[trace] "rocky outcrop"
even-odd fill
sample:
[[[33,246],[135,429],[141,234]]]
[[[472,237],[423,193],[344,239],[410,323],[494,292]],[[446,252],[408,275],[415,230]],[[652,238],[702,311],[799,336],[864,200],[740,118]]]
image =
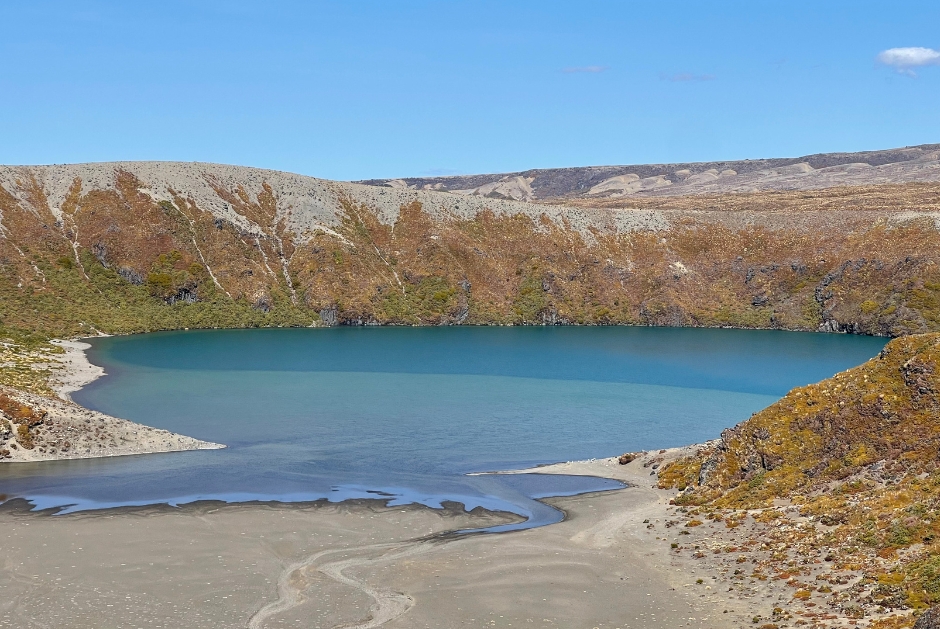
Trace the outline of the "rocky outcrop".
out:
[[[697,458],[688,470],[696,476],[687,478],[683,484],[693,488],[685,496],[689,501],[719,499],[729,503],[742,503],[812,491],[827,483],[846,479],[877,463],[881,471],[912,473],[933,470],[936,453],[940,448],[940,423],[936,419],[940,404],[940,377],[936,374],[940,358],[940,333],[905,337],[890,342],[878,357],[827,380],[791,391],[784,398],[738,425],[722,432],[720,441]]]
[[[940,607],[934,607],[927,610],[918,617],[912,629],[940,629]]]
[[[940,604],[940,522],[934,517],[940,501],[940,419],[940,333],[908,336],[891,341],[877,358],[818,383],[794,389],[781,400],[721,434],[721,439],[663,465],[659,472],[660,486],[678,490],[673,502],[690,511],[735,528],[751,515],[757,525],[737,550],[766,551],[763,574],[806,575],[801,566],[824,565],[823,572],[804,596],[852,618],[886,615],[898,610],[923,609]],[[927,611],[915,626],[937,626],[937,611]],[[914,618],[904,613],[885,626],[909,627]]]

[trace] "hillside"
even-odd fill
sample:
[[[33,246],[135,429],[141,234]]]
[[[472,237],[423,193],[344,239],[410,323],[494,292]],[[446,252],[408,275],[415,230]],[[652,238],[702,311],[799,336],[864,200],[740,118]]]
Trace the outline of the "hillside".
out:
[[[365,186],[235,166],[145,162],[0,168],[0,316],[7,335],[64,336],[97,332],[118,333],[185,327],[363,324],[617,324],[757,327],[893,335],[940,330],[940,273],[937,266],[940,183],[887,184],[802,191],[637,199],[635,208],[552,206],[437,192]]]
[[[0,383],[47,395],[57,347],[47,344],[49,338],[103,333],[116,334],[178,328],[395,324],[607,324],[746,327],[833,331],[894,336],[940,330],[940,231],[940,184],[928,181],[805,190],[631,198],[629,208],[619,199],[573,199],[565,206],[336,182],[254,168],[192,163],[130,162],[28,167],[0,167],[0,336],[3,340]]]
[[[690,456],[664,465],[659,474],[660,486],[680,489],[675,502],[689,509],[688,513],[728,521],[732,527],[750,515],[766,525],[752,536],[751,550],[759,550],[761,573],[787,573],[806,592],[805,599],[814,591],[829,606],[857,619],[869,613],[922,608],[940,603],[940,522],[936,517],[940,479],[937,454],[940,441],[940,334],[914,335],[891,341],[877,358],[819,383],[795,389],[781,400],[721,435],[721,439]],[[815,583],[803,577],[815,575]]]
[[[2,445],[10,455],[26,458],[65,456],[89,455],[140,436],[142,429],[116,424],[114,430],[82,433],[84,410],[50,400],[59,348],[49,338],[186,328],[320,325],[611,324],[771,328],[898,336],[879,358],[818,385],[800,389],[723,436],[720,442],[660,469],[660,483],[680,490],[675,502],[691,518],[706,517],[734,528],[747,517],[761,535],[739,545],[756,556],[753,579],[786,574],[807,606],[825,593],[827,605],[842,618],[940,603],[940,568],[936,561],[936,464],[940,345],[940,178],[935,154],[923,147],[866,157],[880,164],[820,174],[824,160],[783,186],[780,173],[752,172],[764,188],[729,190],[700,178],[698,185],[669,183],[669,192],[570,194],[558,205],[441,191],[326,181],[287,173],[213,164],[136,162],[0,168],[0,385],[9,386]],[[39,422],[51,408],[62,411],[49,425]],[[848,165],[866,156],[839,156]]]

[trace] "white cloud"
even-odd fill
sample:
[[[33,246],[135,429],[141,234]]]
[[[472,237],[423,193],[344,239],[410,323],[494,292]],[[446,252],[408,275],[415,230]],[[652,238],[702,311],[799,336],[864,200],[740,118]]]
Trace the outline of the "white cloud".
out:
[[[930,65],[940,65],[940,51],[929,48],[921,47],[900,47],[885,50],[878,54],[877,58],[880,63],[894,67],[900,72],[911,75],[914,74],[912,68]]]
[[[605,66],[599,66],[593,65],[595,66],[569,67],[562,70],[565,73],[598,73],[606,71],[608,68]]]

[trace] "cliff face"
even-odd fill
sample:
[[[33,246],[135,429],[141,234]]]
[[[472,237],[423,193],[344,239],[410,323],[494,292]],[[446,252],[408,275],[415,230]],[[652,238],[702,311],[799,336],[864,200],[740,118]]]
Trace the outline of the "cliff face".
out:
[[[940,330],[940,271],[937,266],[940,184],[920,183],[790,192],[638,199],[628,208],[600,202],[582,203],[583,207],[542,205],[445,193],[347,184],[255,169],[204,164],[119,163],[63,166],[0,168],[0,317],[7,332],[67,335],[100,331],[115,333],[185,327],[336,324],[618,324],[763,327],[892,335]]]

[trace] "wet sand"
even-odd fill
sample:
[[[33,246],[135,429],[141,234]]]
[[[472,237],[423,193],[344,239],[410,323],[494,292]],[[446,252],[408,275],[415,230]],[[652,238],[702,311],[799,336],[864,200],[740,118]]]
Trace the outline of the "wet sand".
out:
[[[161,507],[122,509],[57,516],[27,512],[23,502],[5,504],[0,511],[0,545],[3,549],[0,576],[0,627],[164,627],[247,627],[252,616],[278,598],[278,580],[288,566],[323,551],[335,551],[322,559],[338,561],[363,547],[383,543],[400,543],[452,529],[514,521],[514,516],[484,513],[465,514],[462,509],[433,510],[421,507],[386,508],[375,500],[334,504],[281,505],[200,503],[180,508]],[[374,601],[359,589],[324,576],[315,580],[316,607],[299,627],[327,627],[367,617]],[[281,626],[279,617],[262,626]]]
[[[738,627],[750,622],[751,604],[741,600],[735,608],[711,585],[712,577],[691,559],[673,555],[655,523],[665,518],[671,493],[651,488],[656,479],[638,462],[622,467],[610,459],[540,468],[542,473],[581,473],[619,478],[635,485],[624,490],[546,500],[568,513],[565,522],[542,528],[503,534],[452,536],[444,532],[511,522],[515,516],[478,511],[467,515],[461,508],[386,507],[374,501],[285,505],[199,503],[182,508],[156,507],[55,516],[33,513],[9,502],[0,511],[0,544],[3,548],[0,578],[0,627],[355,627],[677,627]]]

